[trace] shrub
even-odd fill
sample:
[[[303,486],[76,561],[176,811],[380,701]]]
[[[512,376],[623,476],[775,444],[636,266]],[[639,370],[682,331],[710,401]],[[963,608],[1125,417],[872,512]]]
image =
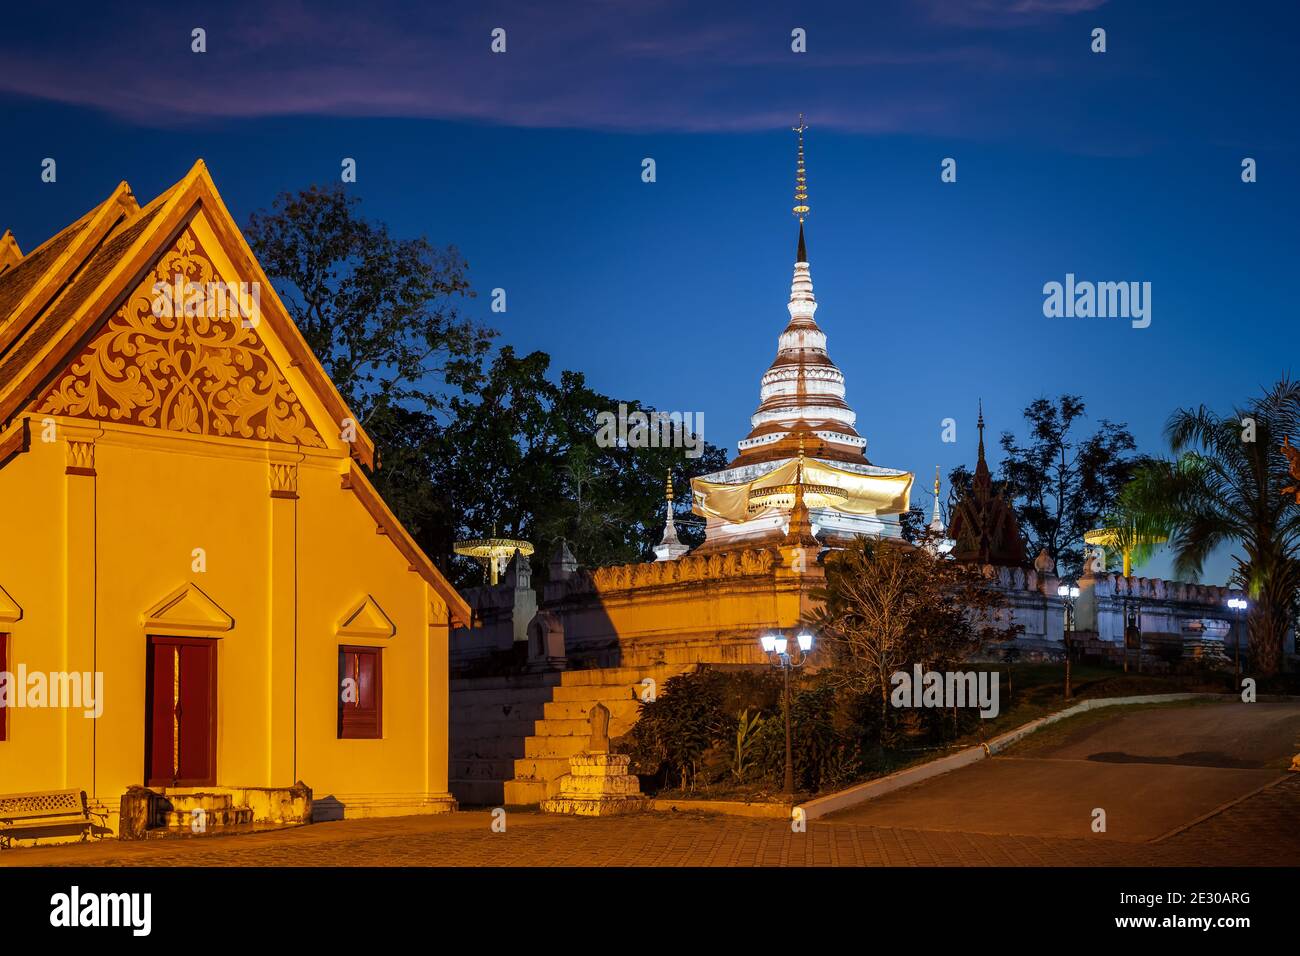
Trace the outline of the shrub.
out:
[[[668,778],[675,774],[683,790],[694,789],[704,757],[710,748],[734,735],[737,721],[724,707],[724,677],[718,672],[702,668],[696,671],[669,679],[655,700],[640,702],[640,718],[627,739],[627,750],[632,757],[632,770],[639,775],[655,776],[664,773]]]
[[[791,726],[795,744],[792,757],[795,785],[797,790],[814,792],[850,781],[861,771],[860,740],[853,733],[842,734],[835,729],[835,716],[838,710],[835,689],[827,684],[792,691]],[[779,709],[761,727],[755,747],[755,763],[766,780],[778,787],[784,783],[785,748],[784,716]]]

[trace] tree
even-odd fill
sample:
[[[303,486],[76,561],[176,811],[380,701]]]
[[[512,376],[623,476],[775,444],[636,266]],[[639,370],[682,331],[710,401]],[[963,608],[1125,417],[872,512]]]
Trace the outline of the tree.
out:
[[[437,559],[447,538],[433,530],[445,527],[451,519],[446,498],[438,492],[433,468],[441,429],[439,418],[462,382],[472,381],[494,334],[459,316],[458,301],[471,296],[466,265],[454,248],[437,249],[426,238],[398,239],[383,225],[362,218],[358,200],[339,184],[277,195],[271,210],[252,213],[244,234],[316,357],[375,444],[378,469],[372,477],[377,489],[407,528]]]
[[[509,346],[501,348],[482,377],[469,383],[449,402],[450,422],[444,430],[435,468],[435,483],[449,499],[454,520],[442,549],[449,553],[451,537],[483,537],[494,531],[535,544],[534,572],[545,581],[547,561],[561,536],[569,541],[574,554],[588,567],[647,560],[664,527],[664,481],[671,469],[678,494],[673,505],[681,517],[680,537],[688,545],[703,539],[700,522],[689,522],[689,478],[722,468],[727,461],[722,450],[706,443],[699,458],[686,458],[681,448],[600,447],[596,439],[598,413],[618,410],[619,401],[589,389],[581,372],[563,371],[556,383],[549,374],[550,357],[541,351],[520,357]],[[478,584],[480,576],[471,564],[453,565],[454,580]]]
[[[1137,447],[1126,425],[1102,419],[1092,436],[1080,436],[1075,426],[1085,417],[1085,404],[1079,396],[1063,395],[1056,402],[1039,397],[1025,408],[1024,417],[1029,427],[1028,440],[1022,445],[1011,431],[1003,432],[1000,439],[1005,455],[1000,469],[1008,498],[1015,506],[1024,532],[1028,535],[1031,555],[1044,548],[1053,559],[1057,576],[1078,576],[1083,571],[1084,533],[1100,525],[1139,461],[1129,454]]]
[[[490,351],[493,333],[460,316],[459,304],[471,294],[466,265],[453,247],[435,248],[426,238],[398,239],[382,224],[362,218],[358,200],[338,185],[280,194],[269,212],[254,212],[244,230],[252,248],[327,373],[375,443],[379,468],[372,477],[377,489],[426,552],[458,586],[481,583],[481,571],[472,561],[452,557],[452,544],[459,539],[499,534],[531,541],[537,547],[533,569],[543,577],[557,538],[568,537],[581,561],[593,565],[648,559],[663,527],[665,477],[671,468],[679,493],[675,503],[681,539],[689,544],[702,540],[701,523],[690,518],[689,478],[726,466],[724,451],[706,443],[702,456],[691,460],[677,448],[598,448],[596,414],[617,409],[620,402],[589,389],[581,372],[564,371],[554,379],[546,352],[518,356],[511,347]]]
[[[471,296],[466,264],[454,247],[435,248],[427,238],[399,239],[391,236],[386,225],[361,218],[358,199],[337,183],[329,188],[314,186],[294,194],[281,192],[270,211],[252,213],[244,233],[253,251],[293,313],[297,325],[334,384],[368,430],[374,417],[393,405],[421,411],[445,408],[449,385],[473,373],[493,334],[458,315],[457,300]]]
[[[990,642],[1013,638],[1017,630],[1000,621],[1006,600],[979,566],[953,561],[938,554],[924,535],[920,547],[860,538],[851,546],[827,557],[825,585],[813,594],[822,606],[812,613],[812,623],[821,636],[821,647],[829,659],[836,682],[855,691],[879,696],[882,726],[887,719],[892,674],[915,663],[941,669],[953,667]]]
[[[1280,670],[1284,637],[1296,619],[1296,601],[1300,580],[1300,506],[1284,490],[1290,483],[1287,460],[1281,449],[1284,437],[1300,435],[1300,384],[1283,379],[1265,393],[1223,417],[1204,407],[1176,410],[1166,425],[1166,435],[1174,458],[1146,461],[1123,491],[1123,509],[1169,534],[1176,574],[1197,580],[1209,555],[1219,547],[1237,545],[1231,583],[1247,591],[1251,599],[1248,628],[1252,667],[1263,677]]]

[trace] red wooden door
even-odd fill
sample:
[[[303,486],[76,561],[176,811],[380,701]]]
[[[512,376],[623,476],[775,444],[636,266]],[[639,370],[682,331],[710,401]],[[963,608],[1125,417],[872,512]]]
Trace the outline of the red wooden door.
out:
[[[146,786],[191,786],[215,784],[216,718],[216,641],[207,639],[155,637],[149,637],[147,667],[146,748]]]

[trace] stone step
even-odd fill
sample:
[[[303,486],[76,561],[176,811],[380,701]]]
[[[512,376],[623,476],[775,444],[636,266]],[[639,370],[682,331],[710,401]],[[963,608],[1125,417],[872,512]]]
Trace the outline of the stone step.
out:
[[[571,774],[565,775],[558,781],[559,792],[565,796],[584,797],[597,797],[603,794],[619,796],[640,793],[638,777],[630,774],[612,773],[607,775],[589,775],[583,776]]]
[[[194,809],[202,809],[210,815],[214,813],[234,808],[232,794],[196,791],[192,792],[186,791],[163,790],[162,793],[173,813],[187,814]]]
[[[534,736],[526,739],[524,757],[559,757],[566,758],[585,749],[589,741],[589,736],[585,734],[580,736]]]
[[[598,701],[610,710],[610,736],[623,736],[633,727],[640,714],[639,702],[645,678],[653,678],[659,690],[668,679],[690,669],[690,663],[568,671],[546,676],[551,683],[539,684],[511,678],[453,680],[451,712],[451,777],[467,796],[459,799],[484,805],[502,799],[506,805],[534,805],[557,793],[560,779],[569,772],[569,756],[585,749],[590,739],[590,709]],[[495,788],[498,779],[502,788],[499,796]]]
[[[541,779],[546,780],[558,778],[569,771],[569,761],[567,756],[542,756],[540,757],[528,757],[517,759],[514,763],[513,779]]]
[[[628,700],[633,701],[639,699],[640,685],[624,684],[564,686],[555,688],[553,701],[592,702],[599,700],[603,702]]]
[[[161,821],[162,825],[170,829],[185,830],[199,834],[220,828],[242,825],[252,823],[253,813],[252,808],[242,807],[227,807],[213,810],[204,810],[201,818],[195,811],[196,808],[180,811],[174,810],[164,814]],[[202,819],[202,830],[195,831],[195,821]]]
[[[574,719],[589,720],[590,710],[593,702],[585,701],[552,701],[545,705],[544,712],[539,719],[552,720],[565,720]],[[619,700],[601,701],[610,712],[612,721],[634,721],[639,717],[640,709],[638,700]]]
[[[683,672],[683,665],[664,665],[644,667],[615,667],[565,671],[562,675],[561,686],[565,687],[586,686],[608,684],[638,684],[644,679],[648,677],[660,682]]]
[[[507,806],[519,806],[538,805],[544,800],[558,792],[558,779],[554,781],[532,778],[517,778],[506,782],[503,786],[503,803]]]
[[[567,736],[572,735],[586,738],[590,736],[591,730],[589,716],[575,719],[548,719],[537,721],[534,736],[542,737]],[[609,737],[619,737],[631,730],[635,723],[635,718],[616,718],[611,714],[608,731]]]

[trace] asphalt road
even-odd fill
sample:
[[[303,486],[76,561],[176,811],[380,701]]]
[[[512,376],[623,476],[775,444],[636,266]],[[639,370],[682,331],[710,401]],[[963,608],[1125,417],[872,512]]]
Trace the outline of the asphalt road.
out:
[[[1048,735],[1046,744],[1029,737],[1024,747],[828,817],[829,822],[971,833],[1084,838],[1146,843],[1169,834],[1278,780],[1285,774],[1300,735],[1300,703],[1231,703],[1131,712]],[[1105,831],[1096,831],[1093,825],[1097,809],[1105,812]]]

